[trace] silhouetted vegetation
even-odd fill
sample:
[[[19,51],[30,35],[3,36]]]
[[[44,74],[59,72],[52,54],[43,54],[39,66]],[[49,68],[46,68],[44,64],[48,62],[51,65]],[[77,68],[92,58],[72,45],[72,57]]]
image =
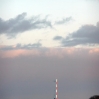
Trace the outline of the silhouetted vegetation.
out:
[[[90,99],[99,99],[99,95],[95,95],[89,98]]]

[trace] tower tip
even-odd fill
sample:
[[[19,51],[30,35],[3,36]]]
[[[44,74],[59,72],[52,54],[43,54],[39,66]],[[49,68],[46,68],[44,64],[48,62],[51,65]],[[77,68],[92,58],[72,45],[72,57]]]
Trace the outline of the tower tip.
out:
[[[56,83],[58,80],[59,79],[56,79]]]

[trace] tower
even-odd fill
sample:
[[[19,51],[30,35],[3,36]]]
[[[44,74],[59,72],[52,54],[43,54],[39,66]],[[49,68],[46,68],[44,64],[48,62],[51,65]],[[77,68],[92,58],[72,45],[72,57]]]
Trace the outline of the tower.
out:
[[[56,81],[56,91],[55,94],[56,92],[55,97],[54,99],[58,99],[58,80],[56,79],[55,83]]]

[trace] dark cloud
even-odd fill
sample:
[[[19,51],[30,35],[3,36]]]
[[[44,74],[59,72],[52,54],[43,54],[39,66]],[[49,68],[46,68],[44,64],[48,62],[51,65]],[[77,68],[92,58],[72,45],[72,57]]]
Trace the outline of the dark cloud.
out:
[[[25,18],[27,14],[25,13],[23,13],[14,18],[12,18],[8,20],[6,20],[6,21],[1,18],[0,19],[0,34],[5,34],[11,37],[17,35],[19,33],[34,29],[39,29],[43,28],[52,27],[51,23],[49,20],[48,22],[46,18],[44,19],[40,19],[39,16],[37,16],[27,19]]]
[[[57,21],[56,20],[55,24],[64,24],[72,20],[72,17],[68,17],[66,18],[61,19],[63,20]]]
[[[52,39],[55,40],[61,40],[63,38],[60,36],[56,36]]]
[[[4,46],[0,48],[0,50],[7,50],[20,49],[27,49],[38,48],[42,46],[43,45],[39,42],[31,44],[22,45],[18,43],[16,46],[11,46],[13,45],[9,46]]]
[[[96,26],[92,25],[84,25],[77,30],[77,31],[70,34],[65,38],[62,39],[61,42],[63,46],[69,46],[84,45],[92,45],[99,44],[99,23],[98,21]]]

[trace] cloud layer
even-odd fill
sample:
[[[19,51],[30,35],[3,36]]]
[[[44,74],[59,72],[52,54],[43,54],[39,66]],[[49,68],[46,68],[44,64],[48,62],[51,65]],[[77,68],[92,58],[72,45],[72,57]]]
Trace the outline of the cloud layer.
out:
[[[92,25],[84,25],[81,27],[76,31],[70,34],[65,38],[59,37],[56,36],[54,39],[55,40],[60,40],[60,38],[62,38],[61,41],[62,46],[69,46],[84,45],[92,45],[99,44],[99,22],[97,22],[96,26]]]
[[[20,33],[27,31],[36,29],[40,29],[50,27],[52,28],[53,27],[51,21],[48,21],[47,18],[48,17],[46,17],[42,19],[40,19],[40,16],[34,16],[30,18],[26,18],[27,13],[23,13],[18,15],[14,18],[10,18],[9,20],[2,20],[4,19],[0,18],[0,34],[5,34],[10,37],[16,36],[19,32]],[[65,18],[59,21],[56,21],[55,24],[63,24],[68,22],[73,19],[71,18],[73,17],[69,17]]]
[[[41,47],[41,44],[39,43],[34,43],[36,44],[31,44],[23,45],[19,44],[12,46],[0,46],[0,54],[1,58],[10,58],[17,57],[22,55],[23,56],[29,56],[27,55],[38,56],[36,57],[41,56],[52,57],[63,58],[70,55],[75,55],[75,53],[82,53],[82,52],[89,55],[90,53],[90,55],[92,54],[99,53],[99,48],[82,48],[84,49],[80,48],[74,48],[72,47],[68,48],[70,47],[62,48],[47,48]]]
[[[3,99],[34,99],[32,98],[39,99],[44,99],[49,98],[47,99],[52,99],[54,98],[55,88],[55,83],[53,82],[57,77],[58,81],[58,86],[59,98],[66,99],[66,98],[73,99],[75,96],[75,99],[87,99],[94,94],[98,94],[99,90],[99,63],[99,49],[94,48],[92,49],[83,49],[67,48],[59,49],[51,48],[49,49],[38,49],[26,50],[22,49],[12,50],[0,50],[0,94],[1,92],[0,98]]]
[[[26,20],[26,15],[28,14],[25,13],[23,13],[14,18],[12,18],[8,20],[6,20],[6,21],[0,18],[0,34],[5,34],[11,37],[12,36],[14,36],[18,34],[19,33],[34,29],[39,29],[43,28],[52,27],[51,23],[49,20],[48,22],[46,18],[44,19],[40,19],[39,16],[35,16],[31,18],[27,19]]]

